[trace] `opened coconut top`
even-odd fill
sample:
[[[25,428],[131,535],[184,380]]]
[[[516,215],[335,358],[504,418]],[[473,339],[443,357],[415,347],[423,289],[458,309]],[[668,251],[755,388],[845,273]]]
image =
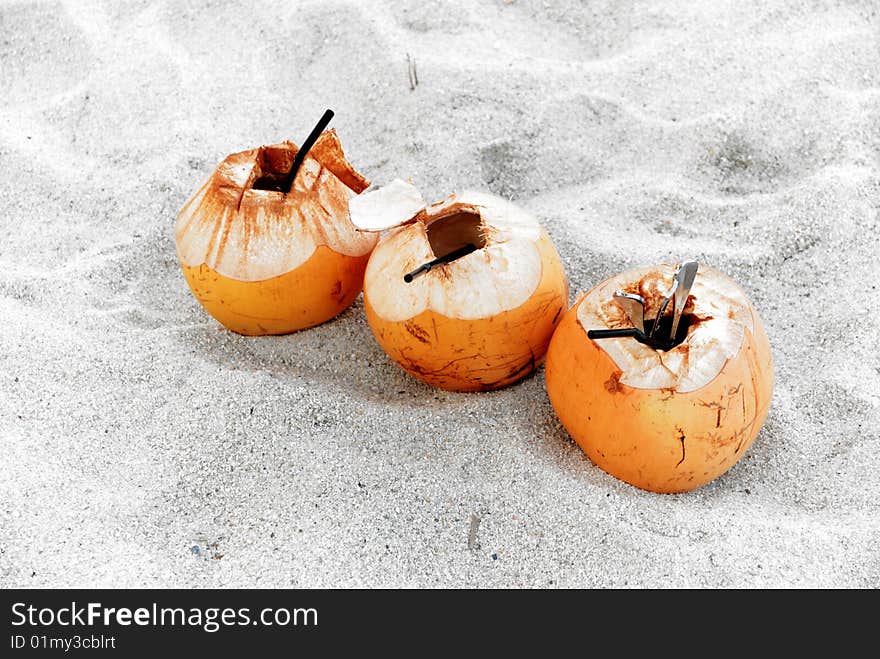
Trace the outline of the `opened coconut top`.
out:
[[[487,193],[468,191],[453,195],[438,203],[427,205],[415,186],[398,179],[383,188],[363,194],[351,201],[351,221],[363,231],[390,230],[373,252],[365,274],[365,286],[371,306],[380,316],[389,321],[403,321],[429,310],[454,318],[471,319],[490,317],[519,306],[529,299],[540,283],[542,272],[541,256],[536,244],[543,232],[535,218],[511,202]],[[405,277],[427,264],[469,246],[474,248],[459,258],[436,265],[422,275],[405,281]]]
[[[335,130],[329,130],[322,133],[306,156],[288,193],[260,188],[264,182],[283,179],[292,166],[298,147],[290,141],[229,155],[212,173],[180,211],[175,227],[179,258],[184,265],[193,267],[205,264],[224,276],[243,281],[263,280],[289,272],[308,260],[318,246],[324,245],[341,254],[359,256],[368,253],[376,242],[376,237],[358,231],[351,223],[348,210],[349,200],[368,187],[369,183],[347,162]]]
[[[754,311],[743,290],[731,279],[719,271],[701,264],[683,312],[681,324],[688,323],[684,341],[668,350],[659,350],[644,344],[631,337],[611,338],[596,341],[596,345],[607,353],[621,371],[620,382],[632,387],[650,389],[671,389],[683,393],[700,389],[717,376],[730,358],[735,357],[741,349],[746,331],[755,332]],[[631,326],[630,318],[614,299],[614,292],[619,290],[640,295],[645,299],[645,318],[655,318],[672,281],[676,266],[668,264],[630,270],[608,279],[596,286],[582,298],[576,315],[585,334],[590,329],[619,329]]]

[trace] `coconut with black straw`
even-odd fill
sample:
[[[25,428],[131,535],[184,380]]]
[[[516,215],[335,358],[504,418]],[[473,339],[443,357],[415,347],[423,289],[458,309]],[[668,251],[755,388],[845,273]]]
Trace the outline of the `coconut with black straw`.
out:
[[[285,334],[325,322],[345,310],[362,290],[364,270],[379,237],[363,233],[350,223],[348,202],[370,185],[348,162],[334,130],[324,130],[334,114],[328,109],[300,148],[288,141],[228,155],[179,211],[175,226],[175,242],[183,273],[195,296],[208,312],[229,329],[245,335]]]

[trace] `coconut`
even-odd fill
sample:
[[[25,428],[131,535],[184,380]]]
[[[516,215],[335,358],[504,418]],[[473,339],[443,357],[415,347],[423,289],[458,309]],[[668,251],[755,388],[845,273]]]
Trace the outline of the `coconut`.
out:
[[[431,385],[454,391],[475,391],[497,389],[523,379],[542,363],[552,334],[568,303],[568,285],[560,258],[548,234],[533,216],[510,202],[491,194],[467,191],[428,206],[414,186],[399,180],[351,200],[351,220],[368,232],[389,229],[374,250],[365,272],[364,295],[367,320],[381,348],[405,371]]]
[[[370,185],[346,160],[335,130],[323,131],[305,155],[290,141],[228,155],[178,213],[175,228],[177,252],[184,276],[196,298],[212,316],[232,331],[248,335],[284,334],[323,323],[345,310],[362,291],[364,270],[377,238],[374,234],[360,232],[350,221],[348,206],[351,199]],[[281,183],[293,173],[294,178],[287,192]],[[298,171],[292,171],[299,153]]]
[[[632,269],[604,281],[579,298],[560,322],[549,347],[545,372],[549,399],[564,427],[597,466],[620,479],[642,489],[667,493],[688,491],[708,483],[730,469],[752,444],[766,418],[773,391],[773,363],[768,340],[757,312],[742,289],[725,274],[702,264],[683,310],[676,342],[660,348],[630,336],[593,340],[587,335],[588,330],[623,329],[631,322],[613,296],[616,291],[641,295],[645,301],[645,318],[655,319],[675,270],[670,264]]]

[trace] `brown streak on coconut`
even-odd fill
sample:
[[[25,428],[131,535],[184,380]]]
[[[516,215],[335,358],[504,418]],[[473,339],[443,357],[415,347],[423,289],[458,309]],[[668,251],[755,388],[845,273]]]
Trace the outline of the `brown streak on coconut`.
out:
[[[530,350],[530,354],[529,359],[524,362],[521,362],[512,368],[506,378],[512,378],[526,371],[534,370],[536,363],[534,352]]]
[[[409,334],[419,341],[425,344],[430,344],[430,335],[425,329],[415,323],[407,320],[403,325]]]
[[[679,435],[678,440],[680,441],[682,454],[681,458],[676,465],[677,469],[684,461],[686,456],[686,452],[685,443],[686,437],[682,429],[680,427],[678,430],[680,434]]]
[[[620,387],[619,380],[622,375],[622,371],[618,370],[613,373],[610,378],[606,381],[604,385],[607,390],[611,393],[617,393],[620,391]]]

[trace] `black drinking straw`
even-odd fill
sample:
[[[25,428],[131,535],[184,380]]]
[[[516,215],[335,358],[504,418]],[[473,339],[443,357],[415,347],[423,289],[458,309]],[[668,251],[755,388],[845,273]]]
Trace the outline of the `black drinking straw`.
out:
[[[641,336],[647,338],[640,330],[634,327],[628,328],[592,330],[588,330],[587,335],[590,339],[618,338],[629,337],[637,337]]]
[[[334,116],[334,111],[327,109],[297,152],[295,156],[290,170],[286,176],[281,182],[279,190],[285,194],[289,193],[291,189],[296,176],[308,152]]]
[[[420,266],[411,272],[404,275],[403,279],[406,283],[410,283],[417,277],[429,271],[434,267],[438,265],[446,264],[463,257],[477,250],[475,244],[469,243],[465,245]]]
[[[659,321],[655,320],[646,320],[646,331],[644,332],[635,327],[631,327],[612,329],[592,329],[587,331],[588,338],[595,340],[614,338],[635,338],[636,340],[657,350],[668,350],[678,344],[674,341],[667,341],[651,336],[650,331],[652,326]],[[651,322],[651,326],[647,325]]]

